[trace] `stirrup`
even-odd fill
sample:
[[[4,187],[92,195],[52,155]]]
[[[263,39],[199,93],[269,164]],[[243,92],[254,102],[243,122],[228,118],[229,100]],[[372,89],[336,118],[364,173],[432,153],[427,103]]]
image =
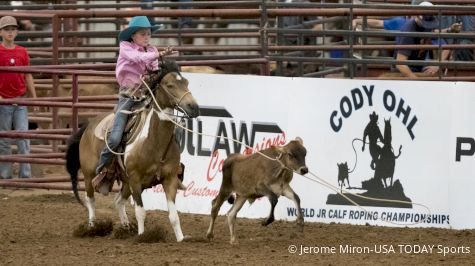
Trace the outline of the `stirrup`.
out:
[[[107,172],[106,171],[102,171],[94,177],[91,182],[92,182],[93,189],[97,191],[100,186],[101,183],[104,178],[107,174]]]

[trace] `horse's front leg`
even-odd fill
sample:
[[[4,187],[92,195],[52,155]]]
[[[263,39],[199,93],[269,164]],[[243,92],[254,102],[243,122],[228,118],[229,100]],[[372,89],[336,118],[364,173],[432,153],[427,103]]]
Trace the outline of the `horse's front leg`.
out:
[[[129,220],[126,211],[125,207],[125,203],[126,203],[128,198],[130,197],[131,193],[129,186],[127,184],[123,184],[123,185],[120,192],[116,194],[115,203],[116,209],[118,210],[119,216],[121,223],[121,225],[125,227],[129,227]]]
[[[169,219],[174,231],[178,243],[179,242],[183,241],[184,237],[182,231],[178,214],[175,203],[176,195],[178,187],[178,178],[175,176],[169,176],[164,178],[162,185],[164,189],[166,196],[167,203],[169,215]]]
[[[137,223],[138,231],[138,235],[143,234],[144,230],[144,224],[146,216],[146,212],[143,206],[143,202],[141,197],[142,191],[142,186],[139,175],[135,172],[134,171],[130,173],[129,174],[129,187],[133,198],[135,202],[135,212]]]

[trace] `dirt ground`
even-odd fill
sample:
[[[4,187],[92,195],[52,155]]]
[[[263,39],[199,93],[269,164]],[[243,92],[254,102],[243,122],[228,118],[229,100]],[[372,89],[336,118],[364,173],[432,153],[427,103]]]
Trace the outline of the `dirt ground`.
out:
[[[380,265],[473,265],[475,260],[475,230],[454,230],[432,229],[396,228],[334,224],[306,223],[303,234],[297,231],[294,223],[278,221],[266,227],[260,226],[260,221],[248,219],[238,218],[237,229],[239,244],[233,246],[229,244],[229,234],[225,217],[218,218],[215,230],[215,239],[209,243],[205,237],[209,217],[202,215],[180,214],[182,229],[186,235],[191,235],[190,241],[176,244],[166,211],[148,211],[145,230],[158,227],[166,231],[165,240],[157,243],[139,243],[136,236],[125,239],[115,239],[112,234],[104,237],[91,237],[81,238],[73,236],[73,231],[87,219],[87,210],[77,203],[70,192],[24,189],[0,189],[0,265],[226,265],[230,264],[251,265]],[[97,219],[111,218],[115,228],[120,220],[114,208],[112,195],[106,197],[96,195]],[[443,248],[451,249],[452,254],[441,255],[437,245]],[[131,221],[135,219],[133,208],[128,206],[127,212]],[[436,245],[432,251],[423,249],[429,245]],[[345,251],[344,247],[354,247],[353,252]],[[307,248],[306,254],[301,254],[301,246]],[[288,251],[294,247],[298,248],[294,254]],[[359,253],[364,248],[371,251],[367,253]],[[399,245],[406,245],[401,251]]]

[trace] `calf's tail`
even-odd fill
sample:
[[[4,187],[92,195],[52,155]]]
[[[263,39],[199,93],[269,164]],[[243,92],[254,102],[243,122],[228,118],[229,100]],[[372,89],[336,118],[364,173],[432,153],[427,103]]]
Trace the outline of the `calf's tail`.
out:
[[[234,204],[235,199],[233,194],[232,194],[228,197],[227,202],[230,204]]]
[[[232,154],[224,161],[222,170],[223,174],[222,187],[232,187],[232,168],[234,160],[232,159],[237,155],[233,154]],[[234,204],[235,198],[235,197],[232,193],[228,198],[227,200],[229,204]]]
[[[72,189],[75,197],[78,201],[80,203],[84,206],[84,204],[81,199],[78,192],[78,172],[80,168],[79,146],[81,138],[84,132],[87,127],[87,123],[86,123],[74,134],[68,139],[66,154],[66,168],[71,177]]]

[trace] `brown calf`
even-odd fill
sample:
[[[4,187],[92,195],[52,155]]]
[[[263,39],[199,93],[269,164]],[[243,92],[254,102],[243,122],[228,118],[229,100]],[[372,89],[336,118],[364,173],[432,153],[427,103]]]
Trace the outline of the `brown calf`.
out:
[[[256,153],[251,155],[234,154],[229,156],[224,162],[223,167],[223,181],[219,193],[212,202],[211,219],[207,235],[208,240],[213,238],[213,233],[214,223],[220,208],[225,200],[229,198],[232,193],[236,192],[236,199],[232,207],[228,213],[228,221],[231,237],[231,244],[236,243],[235,226],[236,215],[247,199],[251,203],[256,199],[265,196],[269,198],[271,205],[271,211],[268,217],[264,220],[263,225],[269,225],[274,219],[274,209],[277,203],[279,196],[283,195],[291,200],[295,203],[297,211],[297,224],[302,230],[303,226],[303,218],[300,206],[300,200],[298,196],[292,189],[289,184],[293,176],[293,171],[303,175],[309,172],[305,162],[306,150],[301,139],[298,137],[282,147],[273,146],[260,152],[277,160],[272,160]]]

